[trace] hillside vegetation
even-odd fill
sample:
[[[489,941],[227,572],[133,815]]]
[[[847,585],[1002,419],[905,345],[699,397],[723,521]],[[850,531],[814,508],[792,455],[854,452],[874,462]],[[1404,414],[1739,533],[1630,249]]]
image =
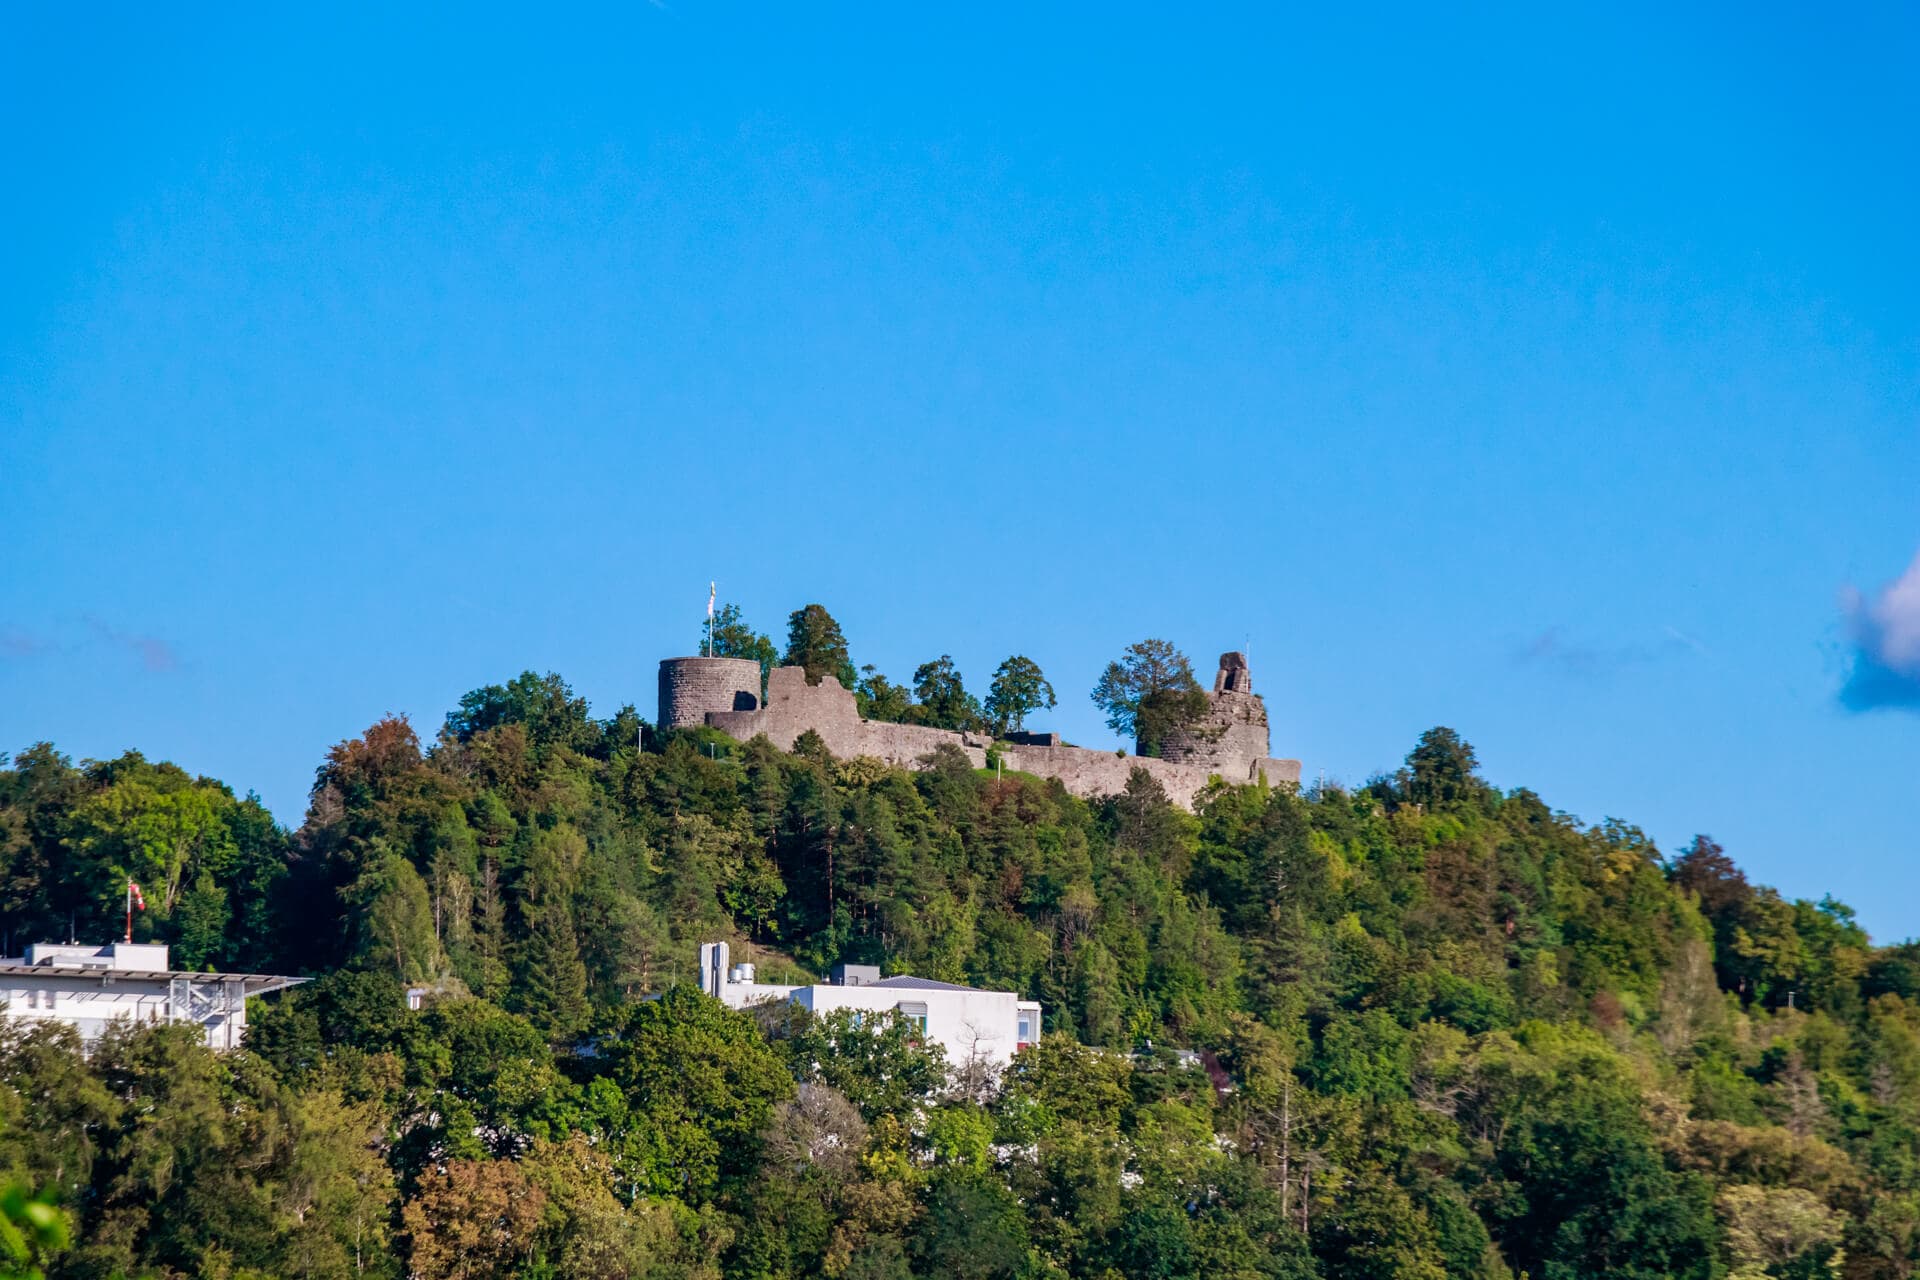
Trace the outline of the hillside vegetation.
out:
[[[1217,788],[1189,815],[1139,773],[1124,794],[1089,803],[1036,779],[977,773],[955,752],[915,772],[697,732],[646,740],[631,709],[602,722],[557,677],[529,675],[467,696],[430,745],[396,718],[326,752],[303,826],[286,832],[252,798],[137,755],[76,766],[43,744],[0,771],[0,924],[10,942],[117,936],[124,878],[140,880],[150,906],[135,931],[173,943],[179,965],[315,974],[317,981],[255,1009],[251,1051],[217,1059],[176,1028],[115,1033],[88,1059],[61,1030],[0,1032],[0,1176],[61,1206],[71,1241],[26,1245],[54,1276],[1075,1277],[1905,1277],[1920,1260],[1920,951],[1873,947],[1840,903],[1791,901],[1749,882],[1707,837],[1668,857],[1631,825],[1586,825],[1527,791],[1497,792],[1477,776],[1471,747],[1444,728],[1424,734],[1401,769],[1358,790]],[[730,1012],[689,987],[698,942],[716,937],[770,969],[821,973],[836,959],[1028,994],[1045,1003],[1047,1031],[996,1091],[947,1076],[899,1025],[873,1029]],[[426,1008],[407,1011],[403,986],[432,988]],[[1184,1066],[1167,1046],[1202,1050],[1207,1070]]]

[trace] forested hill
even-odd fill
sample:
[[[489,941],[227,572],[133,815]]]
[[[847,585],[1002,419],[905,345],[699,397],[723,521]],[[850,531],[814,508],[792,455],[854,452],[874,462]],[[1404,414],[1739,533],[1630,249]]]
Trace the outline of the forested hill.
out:
[[[49,1275],[738,1277],[1905,1277],[1920,1263],[1920,950],[1873,947],[1840,903],[1792,901],[1748,882],[1710,838],[1666,854],[1627,824],[1586,825],[1529,792],[1491,789],[1455,733],[1429,731],[1398,770],[1358,790],[1217,789],[1186,814],[1139,773],[1125,794],[1089,803],[1037,779],[975,771],[956,753],[916,773],[699,731],[646,739],[631,710],[602,722],[556,678],[530,676],[468,696],[429,745],[400,718],[327,750],[300,830],[282,830],[256,801],[136,754],[77,766],[42,744],[0,771],[0,922],[9,942],[117,936],[125,877],[146,889],[135,934],[171,942],[179,965],[323,975],[255,1010],[251,1052],[217,1059],[165,1028],[113,1035],[86,1061],[59,1031],[0,1035],[0,1157],[6,1182],[57,1202],[72,1230],[46,1229]],[[952,1089],[907,1033],[735,1014],[687,988],[699,941],[727,937],[772,979],[846,960],[1028,994],[1045,1003],[1048,1039],[1023,1053],[998,1093]],[[1183,1067],[1166,1046],[1203,1050],[1208,1071]],[[408,1013],[403,983],[440,993]]]

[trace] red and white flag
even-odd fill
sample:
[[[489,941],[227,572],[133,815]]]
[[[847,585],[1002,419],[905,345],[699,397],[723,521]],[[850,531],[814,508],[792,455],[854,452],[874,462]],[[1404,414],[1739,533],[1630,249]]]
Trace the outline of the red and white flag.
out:
[[[129,880],[128,885],[129,896],[131,905],[144,912],[145,908],[144,896],[138,884]]]

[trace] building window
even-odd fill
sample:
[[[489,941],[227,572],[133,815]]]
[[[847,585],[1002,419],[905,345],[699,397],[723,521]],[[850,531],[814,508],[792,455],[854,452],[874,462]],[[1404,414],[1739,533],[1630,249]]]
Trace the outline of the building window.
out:
[[[925,1035],[927,1028],[928,1007],[925,1003],[902,1003],[896,1006],[898,1011],[906,1021],[915,1027],[920,1034]]]
[[[1034,1031],[1034,1015],[1029,1012],[1023,1011],[1018,1014],[1017,1025],[1017,1041],[1019,1046],[1024,1047],[1034,1042],[1036,1038]]]
[[[44,1001],[44,1007],[51,1011],[55,1006],[55,991],[49,990],[45,992]]]
[[[27,993],[27,1003],[29,1008],[38,1008],[39,1004],[39,993],[37,989],[29,989]]]

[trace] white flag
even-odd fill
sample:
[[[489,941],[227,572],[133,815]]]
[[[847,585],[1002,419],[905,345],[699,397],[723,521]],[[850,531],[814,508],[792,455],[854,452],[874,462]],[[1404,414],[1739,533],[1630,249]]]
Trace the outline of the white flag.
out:
[[[708,615],[710,619],[714,616],[716,597],[717,599],[717,583],[710,581],[710,594],[708,608]]]

